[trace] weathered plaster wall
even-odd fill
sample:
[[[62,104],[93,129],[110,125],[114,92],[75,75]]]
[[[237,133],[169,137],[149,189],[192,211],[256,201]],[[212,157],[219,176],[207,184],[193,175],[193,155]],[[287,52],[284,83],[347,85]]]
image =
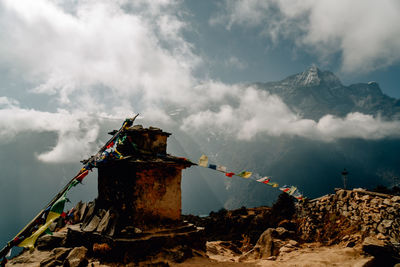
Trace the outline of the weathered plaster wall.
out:
[[[179,220],[181,215],[181,171],[184,167],[174,163],[166,162],[120,161],[99,168],[98,191],[98,201],[99,207],[106,209],[115,208],[121,216],[119,220],[125,221],[124,225],[141,225],[149,223],[171,220]]]
[[[135,190],[133,193],[132,199],[137,219],[142,218],[146,221],[146,218],[150,220],[159,218],[162,219],[179,220],[181,215],[181,168],[170,166],[172,167],[164,167],[157,169],[139,169],[136,178],[136,185]]]

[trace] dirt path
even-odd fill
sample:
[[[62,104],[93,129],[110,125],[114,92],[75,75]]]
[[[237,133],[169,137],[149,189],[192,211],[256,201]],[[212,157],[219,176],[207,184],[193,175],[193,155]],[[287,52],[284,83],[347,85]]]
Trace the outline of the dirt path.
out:
[[[360,246],[352,248],[347,248],[339,245],[324,247],[317,243],[303,244],[299,249],[286,253],[282,253],[274,260],[258,260],[243,262],[238,262],[238,255],[224,248],[217,247],[208,252],[207,255],[211,258],[193,258],[188,260],[181,264],[171,265],[174,266],[188,267],[193,266],[243,266],[282,267],[280,266],[313,267],[329,266],[358,267],[367,266],[373,257],[364,255],[361,250]]]

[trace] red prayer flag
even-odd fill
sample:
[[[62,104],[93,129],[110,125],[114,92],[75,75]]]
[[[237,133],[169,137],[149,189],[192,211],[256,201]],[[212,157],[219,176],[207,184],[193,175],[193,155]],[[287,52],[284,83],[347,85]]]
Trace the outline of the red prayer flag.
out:
[[[112,142],[105,147],[108,149],[114,146],[114,142]]]
[[[80,174],[78,174],[80,175],[76,177],[76,181],[77,179],[79,182],[83,182],[81,181],[83,180],[86,175],[87,177],[87,175],[89,171],[87,170],[85,171]]]
[[[268,184],[270,181],[269,177],[267,180],[263,181],[264,184]]]
[[[231,177],[235,174],[233,172],[229,172],[224,174],[228,177]]]

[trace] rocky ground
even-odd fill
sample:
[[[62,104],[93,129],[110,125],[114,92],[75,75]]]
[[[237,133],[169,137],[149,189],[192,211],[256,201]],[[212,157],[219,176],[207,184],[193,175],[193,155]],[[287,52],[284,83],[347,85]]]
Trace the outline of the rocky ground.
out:
[[[262,207],[250,209],[243,208],[232,211],[221,210],[211,213],[208,217],[184,216],[187,226],[179,227],[169,231],[162,231],[152,235],[140,233],[135,241],[139,246],[143,255],[130,256],[126,254],[123,258],[114,261],[112,256],[115,252],[117,242],[127,242],[127,240],[115,240],[111,242],[83,242],[84,246],[80,245],[76,235],[79,231],[79,223],[62,227],[51,236],[46,234],[40,238],[34,251],[25,251],[20,255],[9,261],[8,266],[165,266],[393,266],[400,262],[398,231],[400,198],[388,195],[372,193],[358,190],[338,190],[335,194],[329,195],[297,205],[296,209],[292,209],[286,195],[272,207]],[[197,232],[192,241],[179,243],[179,235],[184,238],[193,231]],[[205,246],[190,247],[191,242],[196,242],[202,238],[206,241]],[[165,248],[158,246],[159,242],[164,242]],[[199,226],[194,231],[192,224]],[[291,209],[294,213],[288,217]],[[201,232],[202,236],[196,235]]]
[[[246,253],[241,253],[239,249],[231,242],[227,241],[213,241],[207,242],[206,254],[201,252],[181,263],[169,261],[162,257],[138,263],[125,264],[119,263],[106,263],[89,256],[88,251],[85,247],[67,248],[56,248],[50,251],[43,251],[36,249],[32,252],[26,251],[18,257],[13,259],[9,262],[9,266],[111,266],[361,266],[393,266],[394,263],[390,265],[382,265],[376,261],[375,257],[367,253],[368,247],[375,249],[381,249],[385,248],[385,244],[380,240],[372,238],[356,245],[348,248],[346,240],[336,245],[326,246],[320,243],[305,243],[301,244],[292,239],[286,240],[282,240],[286,230],[269,228],[260,238],[256,245],[251,250]],[[278,235],[272,238],[274,232]]]

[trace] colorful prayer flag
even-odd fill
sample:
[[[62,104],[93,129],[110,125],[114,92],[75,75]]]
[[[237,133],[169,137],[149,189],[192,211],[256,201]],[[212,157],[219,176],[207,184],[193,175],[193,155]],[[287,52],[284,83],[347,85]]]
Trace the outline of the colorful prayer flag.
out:
[[[45,232],[52,222],[56,219],[62,214],[65,204],[67,200],[65,196],[66,193],[58,199],[53,205],[50,210],[47,216],[45,224],[44,224],[29,237],[25,238],[18,246],[32,249],[34,248],[34,245],[38,237],[44,232]]]
[[[268,184],[270,182],[270,178],[268,177],[264,177],[262,178],[257,180],[257,182],[262,182],[260,183]]]
[[[293,192],[294,194],[297,189],[297,187],[293,186],[291,186],[289,191],[287,192],[289,195],[293,195]]]
[[[293,195],[296,199],[301,200],[303,199],[303,195],[298,191],[296,191]]]
[[[228,169],[224,166],[218,165],[217,166],[216,170],[223,172],[226,172],[227,170]]]
[[[77,184],[81,183],[76,179],[74,179],[69,186],[67,190],[70,190],[73,186],[74,188]]]
[[[111,148],[114,146],[114,142],[113,141],[105,147],[108,149]]]
[[[87,176],[89,171],[87,170],[83,172],[76,177],[76,180],[80,182],[82,182],[83,179]]]
[[[216,170],[217,166],[218,165],[210,164],[209,164],[208,168]]]
[[[287,185],[283,185],[285,186],[279,188],[280,190],[287,193],[290,189]]]
[[[199,161],[198,165],[203,167],[207,167],[208,165],[208,157],[206,155],[202,155],[199,159]]]
[[[279,185],[279,184],[274,182],[270,182],[267,184],[275,188],[280,186]]]
[[[243,171],[237,175],[241,177],[244,178],[250,178],[252,174],[252,172]]]
[[[225,173],[225,176],[232,178],[233,174],[234,175],[236,174],[232,172],[229,172]]]
[[[294,197],[299,200],[303,200],[304,199],[303,195],[299,194],[301,195],[295,196]]]

